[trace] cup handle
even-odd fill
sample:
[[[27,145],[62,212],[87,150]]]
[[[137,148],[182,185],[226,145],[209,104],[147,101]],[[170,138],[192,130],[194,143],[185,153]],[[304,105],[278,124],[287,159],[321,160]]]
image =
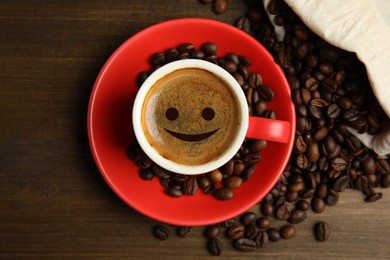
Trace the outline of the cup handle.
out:
[[[289,141],[291,133],[291,126],[290,122],[286,121],[250,116],[249,119],[249,123],[248,130],[246,136],[247,138],[256,139],[260,139],[282,143],[286,143]]]

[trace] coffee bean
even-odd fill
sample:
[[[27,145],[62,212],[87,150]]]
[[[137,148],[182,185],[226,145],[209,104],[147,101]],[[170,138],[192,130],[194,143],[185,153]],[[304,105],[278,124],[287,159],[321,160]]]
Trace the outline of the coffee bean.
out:
[[[289,239],[293,237],[296,233],[296,227],[293,225],[288,224],[288,225],[283,226],[280,231],[280,233],[281,237],[285,239]]]
[[[247,164],[248,165],[252,165],[257,163],[260,162],[261,158],[261,156],[257,153],[248,153],[250,154],[246,154],[243,158],[243,162]]]
[[[323,199],[318,197],[314,197],[312,200],[311,206],[312,204],[312,210],[316,213],[321,213],[325,210],[326,206],[326,205]]]
[[[161,225],[156,225],[153,230],[153,233],[155,237],[161,240],[167,240],[169,237],[169,231],[165,226]]]
[[[297,201],[296,206],[299,209],[306,211],[310,209],[310,207],[311,207],[309,202],[303,199],[301,199]]]
[[[237,70],[237,65],[233,62],[229,61],[225,61],[219,65],[221,66],[221,67],[231,74],[234,74]]]
[[[372,193],[368,196],[365,199],[366,202],[374,202],[381,199],[383,196],[384,195],[380,192],[376,192],[378,193]]]
[[[212,42],[207,42],[203,44],[202,44],[200,49],[206,54],[209,55],[213,55],[217,53],[218,49],[218,48],[217,44],[216,44]]]
[[[300,223],[306,219],[306,212],[302,210],[298,209],[293,209],[295,210],[292,210],[288,219],[287,220],[289,223],[296,224]]]
[[[313,163],[317,162],[320,156],[320,154],[319,147],[317,143],[313,143],[309,145],[307,149],[307,157],[309,161]]]
[[[207,245],[208,250],[210,254],[218,256],[222,254],[223,248],[222,244],[220,240],[216,238],[212,238],[208,240]]]
[[[255,251],[257,246],[256,247],[256,242],[250,239],[246,238],[240,238],[234,241],[234,246],[240,251],[247,252],[251,252]]]
[[[214,0],[213,7],[213,11],[217,14],[222,14],[227,11],[228,5],[228,0]]]
[[[250,22],[248,18],[246,17],[241,17],[236,21],[235,25],[237,28],[247,33],[251,32],[250,31]]]
[[[280,1],[276,0],[270,0],[267,6],[267,11],[271,14],[275,15],[279,13],[280,11]]]
[[[333,189],[329,189],[327,196],[325,199],[325,201],[326,205],[327,205],[331,206],[337,204],[339,197],[339,196],[338,192]]]
[[[236,189],[240,187],[241,187],[242,183],[242,178],[238,176],[230,176],[224,180],[224,186],[229,189]]]
[[[267,229],[269,228],[271,224],[271,220],[267,217],[263,216],[264,217],[259,217],[256,221],[256,226],[261,229]]]
[[[177,229],[177,233],[179,236],[184,238],[190,236],[193,232],[193,227],[189,226],[182,226]]]
[[[279,241],[281,237],[278,229],[276,228],[269,228],[267,231],[268,236],[269,240],[270,241],[275,242]]]
[[[257,218],[257,215],[255,213],[251,212],[247,212],[245,213],[241,216],[240,220],[243,225],[249,225],[254,224]]]
[[[261,211],[262,215],[267,216],[272,216],[274,212],[274,205],[273,207],[272,203],[268,202],[265,202],[261,204]]]
[[[248,165],[244,170],[241,175],[241,177],[243,181],[244,182],[245,182],[251,177],[255,170],[255,165]]]
[[[207,178],[212,182],[215,182],[216,183],[221,181],[223,176],[222,175],[221,171],[219,169],[215,169],[217,170],[214,170],[210,172],[206,173]]]
[[[341,192],[345,190],[349,185],[350,179],[347,174],[343,176],[340,176],[340,177],[336,179],[333,185],[333,190],[335,190],[337,192]]]
[[[274,95],[274,91],[273,93],[272,89],[267,86],[263,85],[258,85],[256,88],[257,92],[262,100],[267,101],[265,102],[270,102],[274,100],[275,96]]]
[[[198,190],[198,187],[197,178],[193,177],[189,177],[185,182],[183,186],[183,192],[184,194],[192,196],[196,194]]]
[[[264,115],[263,114],[267,109],[267,104],[266,102],[262,100],[259,100],[255,103],[254,107],[254,111],[255,115],[260,116]]]
[[[229,227],[226,233],[227,237],[232,240],[237,240],[235,239],[242,238],[244,236],[245,228],[243,225],[234,225],[230,227]]]
[[[171,187],[165,190],[166,194],[172,197],[177,198],[181,197],[183,194],[180,188],[181,187]]]
[[[255,239],[256,236],[258,231],[257,230],[256,226],[254,224],[250,224],[245,226],[244,237],[252,240]]]
[[[262,85],[263,83],[263,81],[261,75],[258,73],[251,73],[249,76],[248,81],[249,87],[254,89],[255,88]]]
[[[154,177],[154,173],[150,170],[152,169],[146,168],[148,169],[142,169],[139,171],[139,175],[141,179],[146,180],[152,180]]]
[[[276,208],[275,214],[275,218],[279,220],[287,220],[290,216],[290,211],[288,205],[284,203]]]
[[[254,239],[256,246],[260,248],[264,247],[268,244],[269,238],[268,233],[265,231],[259,231]]]
[[[329,225],[325,222],[320,222],[316,224],[314,228],[315,236],[318,241],[325,241],[329,239],[330,235],[330,230]]]
[[[223,187],[222,188],[218,188],[213,192],[213,196],[217,199],[220,200],[229,200],[233,198],[234,196],[234,194],[231,189],[230,189]]]
[[[205,232],[205,236],[208,238],[216,238],[220,235],[222,230],[220,226],[218,225],[214,225],[207,227],[207,228]]]
[[[336,118],[341,114],[341,110],[338,106],[337,104],[334,104],[330,105],[327,109],[326,113],[329,118]]]
[[[194,50],[195,49],[195,45],[191,43],[182,43],[184,44],[180,44],[177,48],[177,51],[180,53],[188,53]]]

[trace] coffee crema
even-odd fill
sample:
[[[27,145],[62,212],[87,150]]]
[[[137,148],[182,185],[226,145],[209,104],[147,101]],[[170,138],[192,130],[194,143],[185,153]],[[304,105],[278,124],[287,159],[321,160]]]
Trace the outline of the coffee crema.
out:
[[[178,164],[197,166],[218,159],[228,148],[233,141],[237,133],[238,125],[241,120],[239,105],[234,94],[228,85],[221,79],[212,73],[202,69],[192,68],[186,68],[172,72],[160,79],[154,84],[147,94],[142,109],[141,120],[144,133],[150,145],[163,157]]]

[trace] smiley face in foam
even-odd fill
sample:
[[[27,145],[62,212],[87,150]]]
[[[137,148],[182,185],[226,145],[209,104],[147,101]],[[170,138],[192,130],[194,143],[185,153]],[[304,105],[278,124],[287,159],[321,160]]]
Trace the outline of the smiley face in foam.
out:
[[[154,149],[164,157],[179,164],[192,165],[199,165],[216,159],[224,153],[234,138],[240,118],[239,107],[234,95],[227,84],[214,74],[204,70],[195,68],[175,70],[156,82],[147,95],[142,110],[142,126],[148,141]]]

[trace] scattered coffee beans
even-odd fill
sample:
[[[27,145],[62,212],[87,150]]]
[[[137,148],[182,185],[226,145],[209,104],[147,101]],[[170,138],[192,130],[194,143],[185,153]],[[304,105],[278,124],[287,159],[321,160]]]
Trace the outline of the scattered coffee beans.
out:
[[[259,204],[258,212],[248,212],[235,218],[207,227],[204,235],[208,239],[207,248],[212,255],[220,255],[223,249],[222,244],[218,237],[225,231],[225,236],[233,241],[234,247],[240,251],[249,252],[265,247],[268,243],[291,238],[296,234],[296,225],[305,220],[310,210],[317,214],[338,202],[340,193],[349,188],[361,191],[367,202],[373,202],[382,198],[382,193],[375,190],[379,187],[386,188],[390,187],[390,164],[389,157],[380,157],[370,150],[348,131],[346,126],[351,127],[362,133],[376,134],[389,120],[377,101],[371,89],[364,65],[357,59],[356,55],[333,46],[310,31],[299,18],[283,1],[271,0],[266,7],[268,11],[276,16],[274,22],[285,27],[286,35],[283,41],[277,41],[272,25],[268,19],[261,1],[246,0],[249,9],[246,16],[238,18],[236,26],[254,37],[266,47],[284,71],[292,92],[292,100],[296,107],[297,119],[295,145],[289,163],[278,182]],[[266,100],[274,98],[265,86],[257,87],[262,84],[261,76],[249,72],[250,60],[241,56],[227,55],[222,59],[206,55],[203,59],[219,64],[224,62],[224,68],[231,71],[244,90],[254,115],[273,116],[268,111]],[[246,162],[242,156],[233,159],[220,170],[223,176],[240,175],[244,182],[244,176],[250,176],[254,169],[247,170],[250,165],[245,165],[257,160],[248,156]],[[312,230],[317,241],[327,241],[330,236],[330,226],[325,222],[318,222]],[[198,179],[199,188],[210,193],[217,189],[216,185],[204,175]],[[150,162],[142,159],[142,151],[133,150],[131,145],[127,155],[146,169]],[[266,142],[249,140],[245,149],[253,153],[260,153],[266,146]],[[139,175],[146,180],[165,175],[161,173],[151,175],[150,171],[146,171]],[[273,218],[288,222],[279,228],[273,225]],[[147,78],[149,72],[141,72],[137,79],[138,84]],[[158,63],[163,59],[157,54],[153,60]],[[231,185],[227,189],[235,189]],[[200,1],[210,3],[215,1]]]

